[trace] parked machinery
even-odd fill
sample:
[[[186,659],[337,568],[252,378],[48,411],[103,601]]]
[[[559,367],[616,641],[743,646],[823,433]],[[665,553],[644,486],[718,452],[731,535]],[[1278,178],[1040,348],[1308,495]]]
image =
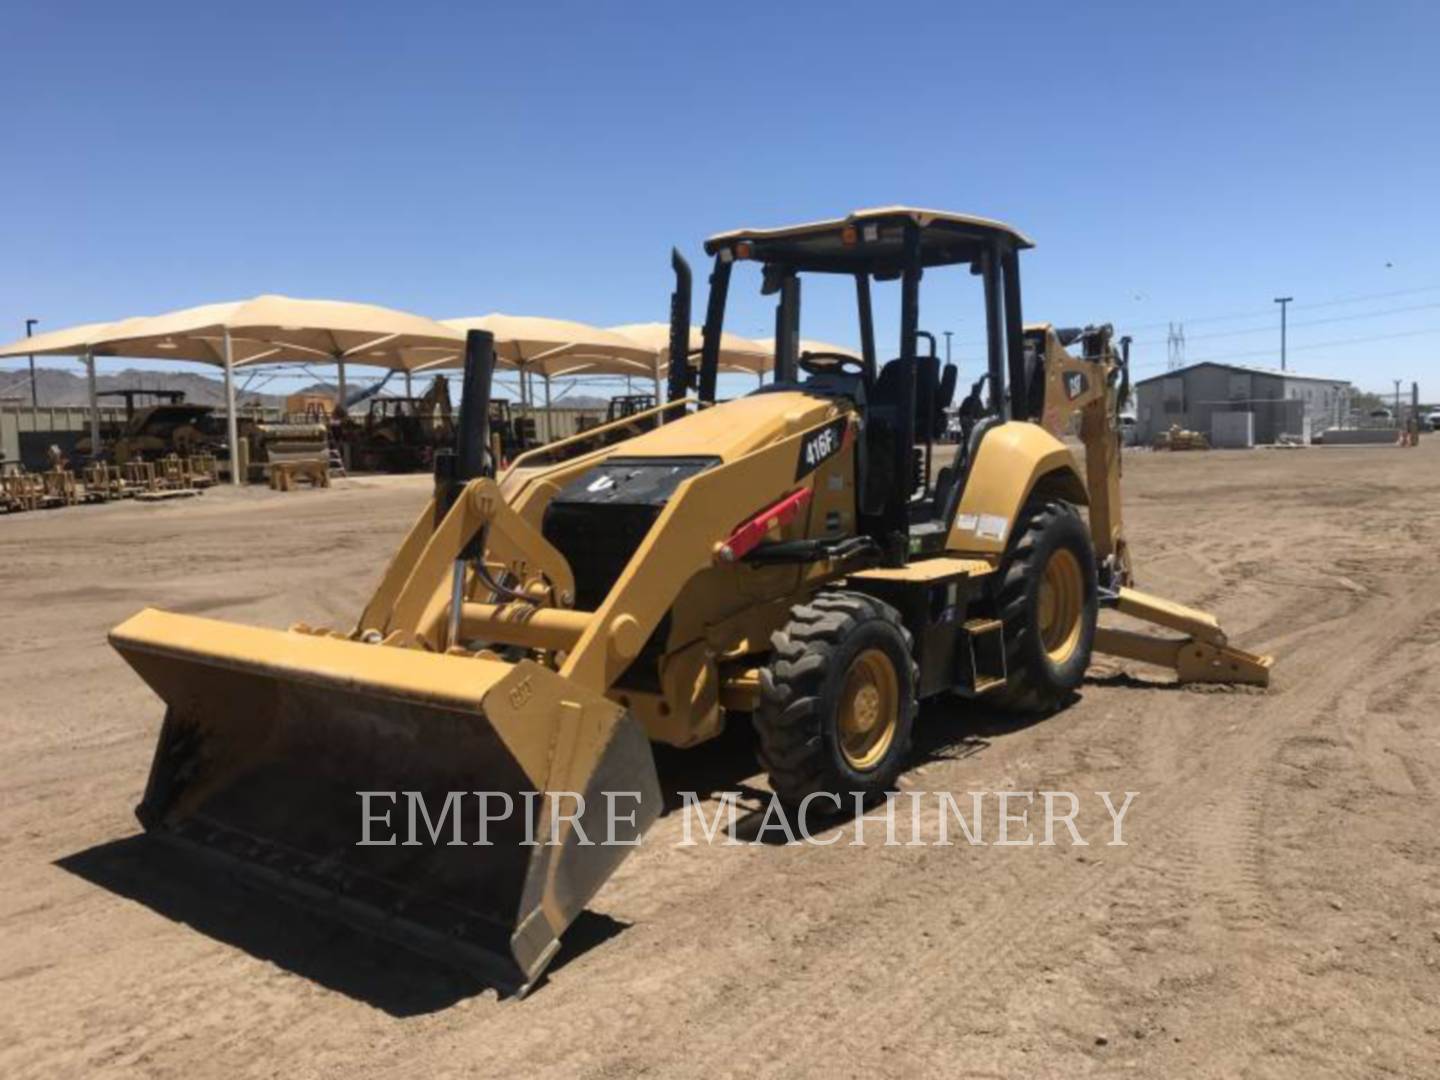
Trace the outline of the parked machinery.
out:
[[[1180,451],[1197,450],[1209,450],[1211,446],[1208,437],[1201,432],[1181,428],[1178,424],[1172,424],[1167,430],[1157,435],[1152,444],[1154,450]]]
[[[577,433],[592,432],[601,427],[609,429],[604,436],[598,436],[596,445],[607,445],[654,428],[657,424],[656,403],[654,395],[648,394],[614,396],[608,400],[605,418],[587,416],[581,417],[577,423]]]
[[[608,423],[627,418],[643,412],[647,412],[654,409],[657,404],[654,394],[632,394],[611,397],[607,405],[606,422]]]
[[[126,417],[122,424],[102,427],[100,448],[93,447],[87,435],[76,443],[76,453],[83,458],[99,457],[120,466],[132,461],[156,461],[172,455],[186,456],[223,450],[225,440],[224,425],[216,415],[214,406],[187,403],[183,391],[131,389],[101,392],[97,397],[119,397],[125,401]]]
[[[892,207],[790,228],[729,232],[706,241],[714,260],[700,355],[690,354],[690,270],[677,255],[666,424],[598,450],[590,433],[524,454],[502,473],[486,450],[493,339],[471,331],[455,451],[439,461],[434,492],[353,628],[269,630],[147,609],[111,632],[111,642],[169,706],[139,816],[150,832],[202,848],[249,875],[449,961],[476,965],[510,986],[529,985],[554,955],[562,933],[629,849],[590,841],[605,835],[614,792],[630,793],[622,811],[637,834],[658,815],[661,800],[649,740],[687,747],[709,742],[730,722],[751,720],[772,789],[792,805],[819,795],[845,807],[889,789],[905,766],[919,701],[943,695],[1041,713],[1064,706],[1080,686],[1094,648],[1170,666],[1182,680],[1266,682],[1271,660],[1231,648],[1213,617],[1136,592],[1121,522],[1115,414],[1126,368],[1102,326],[1077,333],[1083,355],[1070,355],[1053,329],[1022,327],[1018,254],[1031,243],[1009,226],[964,215]],[[920,286],[951,266],[978,277],[987,314],[987,369],[961,406],[964,436],[951,463],[930,460],[958,379],[921,327]],[[414,793],[436,814],[449,793],[485,792],[515,809],[488,833],[489,846],[357,846],[361,791]],[[731,271],[758,265],[764,293],[777,296],[774,382],[738,400],[713,405]],[[797,354],[802,277],[841,274],[854,284],[864,354]],[[879,364],[871,314],[871,283],[899,279],[898,358]],[[1164,638],[1096,628],[1102,606],[1178,632]],[[1088,450],[1084,469],[1054,432],[1076,414]],[[581,793],[586,805],[556,809],[561,792]]]
[[[514,413],[510,401],[503,399],[492,399],[489,404],[489,434],[499,448],[501,462],[507,463],[519,455],[540,445],[534,417]]]
[[[328,423],[316,421],[275,422],[248,420],[239,425],[248,459],[245,465],[247,481],[269,483],[273,466],[290,463],[302,463],[307,469],[318,466],[329,467],[330,429]]]
[[[452,408],[447,379],[438,375],[423,397],[371,397],[365,419],[345,429],[350,468],[361,471],[399,473],[431,470],[436,450],[453,444]]]

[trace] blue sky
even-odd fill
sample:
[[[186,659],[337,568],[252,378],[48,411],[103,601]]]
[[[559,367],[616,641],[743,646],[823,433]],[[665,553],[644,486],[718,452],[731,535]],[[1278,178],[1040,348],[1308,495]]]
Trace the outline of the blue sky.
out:
[[[1188,360],[1225,357],[1264,365],[1278,361],[1277,295],[1291,295],[1291,367],[1346,376],[1369,390],[1416,378],[1427,398],[1440,398],[1440,62],[1440,4],[1420,2],[1331,3],[693,4],[54,4],[12,0],[6,7],[6,62],[0,69],[0,339],[17,338],[32,315],[44,329],[268,292],[374,301],[442,317],[499,310],[612,324],[665,318],[671,243],[689,255],[703,284],[700,242],[710,231],[838,215],[852,208],[905,201],[1006,219],[1037,240],[1024,265],[1026,316],[1061,323],[1107,320],[1135,336],[1137,375],[1163,370],[1167,322],[1184,321]],[[819,288],[805,300],[804,334],[844,343],[855,336],[846,296]],[[926,328],[953,331],[961,358],[978,356],[976,311],[941,292],[923,309]],[[746,292],[728,325],[743,334],[768,332],[771,306]]]

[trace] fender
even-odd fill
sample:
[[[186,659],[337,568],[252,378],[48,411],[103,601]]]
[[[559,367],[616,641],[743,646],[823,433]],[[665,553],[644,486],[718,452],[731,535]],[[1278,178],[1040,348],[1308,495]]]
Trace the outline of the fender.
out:
[[[1015,522],[1026,501],[1038,492],[1081,505],[1088,505],[1088,496],[1075,456],[1065,444],[1037,424],[1012,420],[991,429],[982,439],[947,538],[946,550],[969,555],[999,555],[1004,551]]]

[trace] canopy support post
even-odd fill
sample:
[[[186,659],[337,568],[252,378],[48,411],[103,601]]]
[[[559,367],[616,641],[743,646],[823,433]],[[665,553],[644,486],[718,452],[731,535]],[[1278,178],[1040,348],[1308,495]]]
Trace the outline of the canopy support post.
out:
[[[226,400],[227,422],[227,445],[229,454],[231,482],[233,486],[240,486],[244,483],[240,472],[241,458],[238,442],[238,422],[233,370],[233,352],[231,335],[227,326],[223,332],[224,385]]]
[[[92,459],[98,458],[101,452],[99,403],[96,367],[93,349],[87,349],[85,355],[90,413],[90,425],[91,455]]]
[[[531,400],[531,388],[529,384],[529,373],[522,361],[519,366],[518,376],[520,405],[520,416],[525,420],[534,421],[530,406]],[[524,448],[523,431],[527,424],[520,424],[517,433],[523,450]]]
[[[665,404],[662,385],[661,368],[662,353],[657,352],[654,359],[653,381],[655,400],[657,406]],[[656,414],[657,423],[664,424],[665,413]]]
[[[406,398],[413,398],[412,383],[412,373],[407,369],[404,373]]]
[[[547,374],[542,374],[544,390],[545,413],[544,428],[544,441],[548,443],[554,440],[552,425],[551,402],[551,377]]]
[[[338,404],[348,415],[345,361],[343,356],[336,356],[337,368]]]

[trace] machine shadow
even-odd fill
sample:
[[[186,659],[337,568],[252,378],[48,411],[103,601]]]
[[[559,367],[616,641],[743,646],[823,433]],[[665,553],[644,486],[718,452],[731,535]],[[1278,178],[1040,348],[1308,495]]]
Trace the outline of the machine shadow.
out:
[[[922,703],[913,736],[912,767],[938,760],[967,758],[983,752],[993,741],[1045,722],[1055,716],[1055,712],[1016,712],[991,704],[983,698],[972,700],[942,695]],[[1075,693],[1061,708],[1067,708],[1079,701],[1082,695]]]
[[[774,847],[788,842],[777,818],[766,819],[770,796],[768,789],[749,782],[762,774],[755,753],[755,737],[747,719],[735,718],[721,736],[698,749],[683,750],[652,743],[663,799],[662,817],[683,809],[686,795],[693,794],[700,803],[734,792],[740,809],[731,838]],[[934,762],[965,759],[982,753],[997,740],[1049,719],[1047,714],[1019,714],[984,703],[943,696],[924,703],[916,720],[908,771]],[[830,803],[823,801],[809,807],[806,822],[815,833],[844,826],[857,816],[849,804],[837,812],[829,809]],[[785,813],[786,820],[797,836],[799,823],[793,810]]]
[[[178,849],[138,834],[94,846],[56,860],[56,866],[114,894],[141,904],[163,917],[184,924],[210,938],[400,1019],[437,1012],[488,990],[503,991],[481,978],[366,934],[224,873]],[[734,791],[746,808],[737,821],[735,839],[773,845],[786,842],[778,830],[759,832],[770,793],[752,782],[759,774],[753,731],[746,720],[737,717],[722,735],[697,751],[653,745],[663,800],[662,817],[683,808],[688,792],[703,801]],[[923,705],[915,730],[910,769],[936,761],[964,759],[984,752],[995,740],[1044,720],[1044,716],[1020,716],[974,702],[942,699]],[[629,924],[587,909],[567,929],[557,955],[533,989],[538,990],[568,963],[627,930]],[[823,815],[817,805],[811,825],[818,832],[853,821],[853,812]]]
[[[54,865],[108,891],[141,904],[167,919],[185,924],[204,935],[399,1019],[438,1012],[493,988],[502,998],[505,992],[481,978],[368,935],[220,872],[181,851],[140,834],[97,845],[58,859]],[[571,925],[544,977],[548,979],[565,964],[627,929],[629,924],[586,910]]]
[[[1140,677],[1125,671],[1117,671],[1101,674],[1087,675],[1086,684],[1096,686],[1174,692],[1197,692],[1194,685],[1189,686],[1173,679],[1168,680]]]
[[[758,776],[761,770],[756,757],[755,737],[747,715],[733,718],[718,737],[698,748],[683,750],[657,743],[651,743],[663,800],[661,815],[666,816],[684,807],[685,795],[692,793],[702,802],[725,792],[737,792],[743,799],[761,801],[768,797],[767,791],[745,782]]]

